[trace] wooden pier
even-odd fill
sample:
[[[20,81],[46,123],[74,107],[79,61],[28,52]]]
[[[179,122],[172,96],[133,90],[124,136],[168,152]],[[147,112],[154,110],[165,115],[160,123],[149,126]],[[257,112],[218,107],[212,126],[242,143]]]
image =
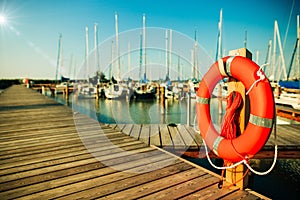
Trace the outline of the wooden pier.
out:
[[[140,140],[149,145],[154,145],[169,151],[184,153],[185,155],[189,155],[193,157],[201,157],[201,158],[206,156],[201,137],[192,127],[185,125],[178,125],[154,124],[148,124],[144,125],[138,124],[110,124],[109,126],[114,129],[120,131],[124,133]],[[298,138],[299,136],[300,124],[291,124],[287,125],[276,125],[276,142],[278,146],[278,158],[300,158],[300,141]],[[274,129],[268,141],[261,151],[254,158],[273,158],[274,154],[275,136]],[[214,154],[210,153],[210,156],[214,157]]]
[[[51,199],[55,198],[64,199],[134,199],[138,198],[147,199],[254,199],[268,199],[250,190],[240,190],[236,187],[218,189],[219,176],[205,169],[188,162],[170,153],[140,141],[114,128],[99,123],[79,113],[75,113],[70,109],[34,91],[21,86],[12,86],[3,92],[0,97],[0,199]]]

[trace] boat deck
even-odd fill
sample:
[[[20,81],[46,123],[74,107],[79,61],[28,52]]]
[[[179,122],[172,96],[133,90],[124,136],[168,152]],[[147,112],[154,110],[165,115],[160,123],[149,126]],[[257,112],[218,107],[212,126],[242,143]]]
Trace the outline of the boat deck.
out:
[[[144,143],[115,129],[99,123],[79,113],[75,113],[70,109],[34,91],[21,86],[12,86],[0,94],[0,199],[51,199],[55,198],[62,199],[134,199],[138,198],[147,199],[207,199],[256,199],[265,198],[252,191],[242,191],[235,187],[230,188],[218,189],[219,176],[203,168],[199,167],[163,150]]]

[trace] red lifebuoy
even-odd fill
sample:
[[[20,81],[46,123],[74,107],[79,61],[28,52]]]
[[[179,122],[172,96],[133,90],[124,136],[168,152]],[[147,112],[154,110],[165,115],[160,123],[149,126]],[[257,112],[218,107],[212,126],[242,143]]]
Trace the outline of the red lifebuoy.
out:
[[[274,114],[274,102],[273,93],[269,81],[265,79],[257,82],[258,78],[257,72],[259,71],[259,66],[251,60],[240,56],[236,56],[234,57],[226,57],[221,59],[212,65],[201,81],[197,94],[196,113],[197,113],[198,125],[201,135],[210,149],[219,157],[232,162],[237,162],[247,158],[251,158],[264,146],[268,139],[272,130]],[[242,82],[246,89],[247,90],[252,89],[249,93],[250,107],[250,114],[249,121],[243,133],[238,137],[231,140],[223,138],[216,130],[211,120],[210,111],[210,100],[212,92],[217,83],[225,77],[232,77]],[[253,82],[255,84],[252,88]]]

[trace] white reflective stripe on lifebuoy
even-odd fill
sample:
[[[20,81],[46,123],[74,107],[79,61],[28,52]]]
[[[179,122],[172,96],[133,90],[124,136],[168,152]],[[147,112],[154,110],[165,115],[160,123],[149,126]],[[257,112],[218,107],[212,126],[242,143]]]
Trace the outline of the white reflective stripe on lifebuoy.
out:
[[[218,156],[219,156],[218,153],[218,148],[220,143],[224,138],[220,136],[218,136],[215,140],[213,144],[213,152]]]
[[[274,119],[270,119],[261,117],[251,114],[250,115],[249,122],[257,126],[268,128],[272,128],[273,120]]]
[[[210,100],[210,98],[198,97],[197,95],[196,98],[197,103],[204,104],[209,104]]]
[[[226,76],[227,77],[228,76],[225,70],[223,60],[221,59],[218,60],[218,64],[219,72],[220,72],[222,76]]]
[[[231,76],[231,70],[230,72],[231,63],[235,57],[236,56],[232,56],[228,58],[226,62],[226,72],[227,76]]]

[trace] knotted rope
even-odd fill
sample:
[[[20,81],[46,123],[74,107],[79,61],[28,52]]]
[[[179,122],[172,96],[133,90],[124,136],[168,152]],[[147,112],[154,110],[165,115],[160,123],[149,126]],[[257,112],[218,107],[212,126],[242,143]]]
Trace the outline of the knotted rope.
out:
[[[237,135],[240,135],[239,120],[240,112],[242,108],[243,103],[243,99],[240,93],[236,92],[231,92],[227,98],[227,100],[226,113],[225,113],[221,127],[221,131],[220,136],[221,136],[227,139],[233,139],[237,137]]]

